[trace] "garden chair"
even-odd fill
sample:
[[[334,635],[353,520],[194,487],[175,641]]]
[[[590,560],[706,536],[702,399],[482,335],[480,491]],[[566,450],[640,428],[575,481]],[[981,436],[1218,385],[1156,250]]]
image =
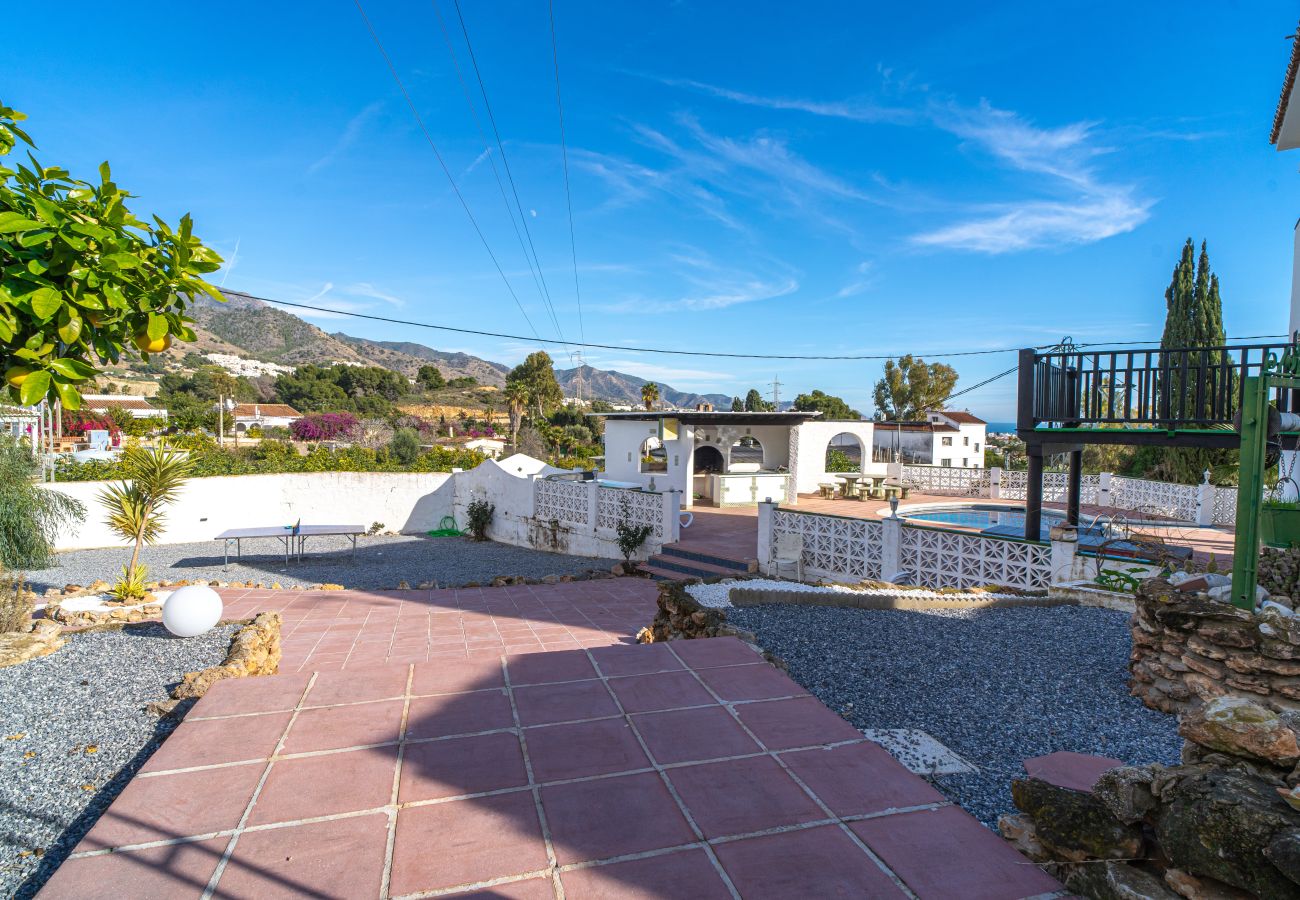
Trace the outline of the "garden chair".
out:
[[[771,552],[771,563],[773,577],[780,578],[780,570],[782,565],[796,565],[797,580],[802,581],[803,577],[803,536],[798,534],[778,534]]]
[[[821,494],[823,498],[829,500],[834,499],[837,486],[832,483],[820,483],[818,486]]]

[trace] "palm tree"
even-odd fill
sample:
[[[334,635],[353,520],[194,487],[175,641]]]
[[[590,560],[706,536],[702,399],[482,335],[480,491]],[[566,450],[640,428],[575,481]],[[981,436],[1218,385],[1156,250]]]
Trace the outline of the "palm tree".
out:
[[[653,382],[648,382],[641,387],[641,396],[646,410],[649,411],[653,408],[654,403],[658,400],[660,395],[657,385]]]
[[[111,591],[119,599],[139,599],[143,597],[145,568],[138,563],[142,546],[155,543],[162,531],[164,520],[160,509],[175,500],[191,469],[191,461],[183,453],[162,446],[146,449],[132,446],[123,457],[122,470],[127,480],[107,487],[99,494],[100,501],[109,511],[107,523],[110,529],[125,540],[133,541],[133,550],[129,565],[123,567],[123,577]]]
[[[507,382],[503,393],[509,405],[508,411],[511,434],[511,447],[517,451],[518,441],[518,434],[523,413],[529,403],[529,393],[525,385],[518,381]]]

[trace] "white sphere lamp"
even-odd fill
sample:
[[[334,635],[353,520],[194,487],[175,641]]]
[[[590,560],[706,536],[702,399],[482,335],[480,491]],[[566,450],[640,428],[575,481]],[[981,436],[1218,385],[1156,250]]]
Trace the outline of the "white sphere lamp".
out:
[[[217,624],[221,617],[223,610],[222,598],[211,588],[205,585],[187,585],[176,590],[164,601],[162,613],[163,624],[170,633],[179,637],[192,637],[205,633]]]

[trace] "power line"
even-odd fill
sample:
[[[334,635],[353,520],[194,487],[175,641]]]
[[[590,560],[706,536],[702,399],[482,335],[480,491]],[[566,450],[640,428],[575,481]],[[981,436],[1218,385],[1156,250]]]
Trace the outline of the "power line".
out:
[[[533,282],[545,309],[546,298],[537,272],[524,241],[519,222],[507,196],[503,182],[492,152],[492,147],[484,131],[478,111],[472,99],[469,86],[465,79],[448,29],[437,0],[431,0],[449,56],[462,91],[462,95],[470,112],[477,132],[482,143],[501,198]]]
[[[363,7],[360,0],[353,0],[374,43],[381,54],[420,130],[428,143],[479,238],[534,336],[532,339],[521,336],[520,340],[542,340],[514,290],[458,186],[451,172],[428,131],[413,101],[384,46]]]
[[[718,350],[670,350],[665,347],[635,347],[613,343],[558,341],[554,338],[530,337],[472,328],[457,328],[453,325],[438,325],[405,319],[392,319],[388,316],[375,316],[368,313],[332,309],[328,307],[245,294],[243,295],[262,302],[317,312],[327,312],[334,316],[345,316],[396,325],[402,325],[458,334],[472,334],[477,337],[501,338],[505,341],[529,341],[559,345],[589,347],[596,350],[618,350],[643,354],[661,354],[671,356],[710,356],[721,359],[776,359],[821,360],[825,362],[861,362],[865,360],[897,359],[906,354],[860,354],[838,355],[810,354],[735,354]],[[1025,347],[1001,347],[996,350],[953,350],[941,352],[924,352],[912,355],[930,359],[952,359],[961,356],[988,356],[1022,351]],[[1040,345],[1033,349],[1042,351],[1053,345]],[[1255,337],[1284,337],[1263,335]]]
[[[502,160],[504,170],[511,188],[527,240],[542,286],[544,300],[562,343],[567,344],[563,339],[563,333],[558,320],[541,265],[522,206],[495,118],[482,77],[458,0],[453,2],[475,75],[479,85],[488,117]]]
[[[576,243],[567,154],[567,146],[558,62],[558,51],[555,28],[554,5],[552,0],[548,0],[548,9],[556,88],[556,98],[560,132],[564,179],[569,225],[572,260],[573,264],[575,292],[580,330],[580,339],[585,342],[585,329],[583,319],[578,267],[576,256]]]

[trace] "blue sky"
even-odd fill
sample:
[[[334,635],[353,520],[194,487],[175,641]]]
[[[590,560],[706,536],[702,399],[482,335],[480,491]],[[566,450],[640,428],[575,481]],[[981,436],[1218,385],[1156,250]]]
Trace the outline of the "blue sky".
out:
[[[1279,154],[1266,142],[1297,15],[1296,3],[1186,4],[1079,3],[935,4],[845,9],[846,4],[555,3],[583,314],[575,298],[546,3],[462,1],[462,12],[564,339],[746,353],[901,354],[1012,347],[1056,341],[1159,338],[1164,289],[1184,238],[1208,239],[1231,336],[1280,333],[1286,328],[1300,156]],[[467,219],[352,3],[176,5],[164,16],[64,3],[57,31],[37,4],[8,11],[8,30],[35,38],[9,44],[0,66],[3,102],[26,112],[43,160],[89,175],[104,158],[144,212],[195,215],[196,231],[228,259],[225,286],[269,297],[469,328],[533,334]],[[369,0],[364,7],[534,327],[542,337],[557,337],[492,173],[504,160],[479,137],[432,4]],[[881,362],[751,362],[590,350],[586,361],[691,389],[740,393],[779,374],[783,396],[820,387],[867,411]],[[316,315],[316,325],[371,338],[411,340],[513,363],[533,346]],[[1015,379],[1009,377],[962,400],[991,421],[1011,418]],[[437,0],[484,127],[488,126],[452,2]],[[953,360],[967,386],[1013,365],[1008,354]]]

